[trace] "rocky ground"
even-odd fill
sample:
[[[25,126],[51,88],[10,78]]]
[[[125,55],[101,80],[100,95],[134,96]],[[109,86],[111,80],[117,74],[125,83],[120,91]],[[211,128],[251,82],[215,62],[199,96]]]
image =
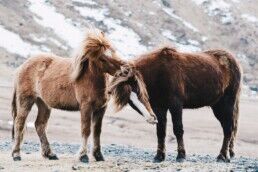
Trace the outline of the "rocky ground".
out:
[[[24,155],[21,162],[12,162],[10,157],[11,141],[1,141],[0,146],[0,151],[5,156],[0,158],[0,171],[33,171],[36,169],[40,171],[75,171],[125,171],[123,172],[130,171],[251,171],[258,171],[258,159],[242,157],[242,156],[232,159],[230,163],[220,163],[215,161],[215,155],[201,154],[189,154],[185,162],[179,163],[175,161],[176,156],[174,152],[168,152],[166,160],[161,163],[153,163],[152,160],[155,153],[153,150],[113,144],[103,146],[103,153],[106,159],[106,162],[97,162],[91,161],[87,164],[85,164],[78,162],[76,154],[80,146],[79,144],[61,144],[56,142],[51,145],[53,149],[59,156],[60,160],[46,160],[39,156],[39,143],[31,142],[25,142],[22,148]]]
[[[80,0],[11,0],[0,0],[0,171],[69,171],[74,170],[85,171],[258,171],[258,120],[257,116],[258,108],[257,94],[258,50],[257,34],[258,20],[258,1],[254,0],[241,1],[237,0],[138,0],[131,1],[121,0],[104,1]],[[37,111],[36,107],[33,108],[26,125],[25,141],[22,150],[22,162],[13,162],[10,156],[10,152],[12,144],[10,139],[12,123],[10,108],[12,89],[13,84],[12,80],[15,69],[33,54],[40,52],[51,52],[63,56],[69,57],[74,48],[78,46],[83,33],[84,27],[95,26],[105,31],[114,44],[122,58],[129,59],[164,44],[172,45],[183,51],[199,51],[212,48],[221,48],[229,50],[234,53],[243,66],[244,72],[244,84],[241,101],[240,112],[240,125],[236,148],[237,157],[229,163],[217,163],[215,159],[220,149],[223,137],[221,127],[209,108],[204,108],[196,110],[185,110],[183,118],[185,134],[184,136],[187,154],[187,160],[183,163],[175,162],[176,150],[176,140],[172,132],[171,119],[169,114],[166,142],[167,148],[167,158],[165,162],[158,164],[152,162],[156,147],[156,135],[155,126],[149,125],[128,106],[116,115],[110,105],[104,119],[102,137],[103,151],[106,162],[95,162],[91,159],[89,164],[79,163],[76,154],[79,148],[81,138],[80,133],[80,116],[78,112],[68,112],[53,110],[48,125],[48,136],[54,150],[59,155],[60,161],[48,161],[40,156],[39,140],[34,128]]]
[[[185,134],[184,135],[187,154],[187,160],[183,163],[178,163],[175,161],[176,153],[176,140],[173,134],[170,115],[168,113],[168,124],[166,141],[167,149],[167,157],[166,161],[160,164],[152,163],[156,148],[156,135],[155,126],[148,124],[134,111],[130,107],[126,107],[121,112],[114,114],[111,103],[104,118],[101,138],[103,147],[103,152],[106,162],[94,162],[92,157],[90,157],[90,164],[85,164],[79,163],[76,153],[79,149],[81,137],[80,134],[80,116],[78,112],[68,112],[53,110],[48,125],[48,137],[54,152],[58,154],[60,160],[56,161],[51,161],[41,158],[39,140],[33,124],[36,118],[37,109],[34,107],[27,120],[25,136],[25,141],[22,147],[22,162],[13,162],[11,156],[11,146],[12,148],[11,135],[12,119],[10,109],[10,101],[12,90],[11,86],[6,83],[1,83],[0,86],[0,122],[0,171],[33,171],[37,170],[42,171],[69,171],[74,170],[83,171],[87,170],[94,171],[231,171],[258,171],[258,135],[257,100],[248,100],[242,99],[240,109],[240,124],[238,136],[236,144],[236,158],[232,159],[230,163],[217,163],[216,158],[221,146],[223,137],[220,125],[209,108],[203,108],[196,110],[185,110],[183,118]]]

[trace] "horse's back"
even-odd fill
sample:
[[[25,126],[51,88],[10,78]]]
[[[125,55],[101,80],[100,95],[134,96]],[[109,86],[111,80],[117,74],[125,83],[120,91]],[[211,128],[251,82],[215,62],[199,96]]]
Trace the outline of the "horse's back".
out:
[[[68,61],[61,57],[51,54],[44,53],[46,54],[41,54],[28,58],[18,69],[16,73],[17,78],[16,78],[20,85],[21,84],[25,82],[35,82],[35,79],[41,77],[44,72],[49,69],[52,64],[55,63],[59,63],[62,61]]]
[[[64,106],[68,106],[69,102],[65,101],[73,99],[73,105],[74,109],[78,110],[78,104],[75,98],[73,87],[70,77],[71,69],[72,71],[70,59],[64,58],[51,54],[39,54],[41,55],[34,56],[30,58],[23,64],[19,68],[17,72],[16,83],[17,91],[24,96],[29,96],[35,99],[40,98],[47,104],[51,107],[57,107],[61,106],[58,100],[64,99],[61,101],[64,102]]]

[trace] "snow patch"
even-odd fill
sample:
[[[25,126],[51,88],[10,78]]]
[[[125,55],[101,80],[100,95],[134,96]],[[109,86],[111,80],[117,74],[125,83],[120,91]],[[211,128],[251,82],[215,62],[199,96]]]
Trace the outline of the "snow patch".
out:
[[[162,33],[162,35],[173,42],[173,45],[177,46],[175,47],[182,51],[191,52],[201,51],[201,48],[197,47],[201,44],[198,41],[189,39],[188,41],[187,39],[187,43],[180,43],[180,40],[177,39],[176,36],[175,36],[168,30],[163,30]]]
[[[33,41],[40,43],[45,42],[47,39],[44,37],[39,37],[33,34],[30,34],[30,38],[31,37]]]
[[[41,50],[45,52],[51,52],[51,49],[45,46],[40,46]]]
[[[83,16],[87,18],[91,18],[96,20],[97,21],[103,21],[105,18],[105,14],[106,16],[108,14],[108,10],[106,9],[98,9],[94,8],[82,7],[75,7],[75,10],[79,11],[79,13]]]
[[[241,17],[249,22],[255,23],[258,22],[258,20],[255,16],[248,14],[242,14]]]
[[[20,56],[27,57],[32,54],[35,54],[40,52],[39,47],[35,46],[32,45],[28,43],[23,41],[21,37],[17,34],[6,29],[1,25],[0,26],[0,38],[1,36],[0,47],[1,47],[5,48],[8,52],[20,55]]]
[[[207,41],[208,39],[209,38],[205,36],[201,36],[203,37],[201,38],[203,42]]]
[[[176,46],[179,50],[187,52],[196,52],[201,51],[201,48],[198,47],[194,45],[189,44],[185,45],[186,44],[175,43]]]
[[[234,20],[232,16],[230,8],[231,8],[231,5],[223,0],[192,0],[195,4],[203,6],[205,10],[204,11],[210,16],[218,16],[223,24],[228,24],[232,22]]]
[[[53,38],[49,37],[51,38],[48,38],[49,40],[57,46],[65,50],[68,50],[68,47],[64,45],[57,40]]]
[[[156,13],[151,11],[149,11],[149,15],[156,15]]]
[[[191,0],[198,5],[200,5],[207,1],[208,0]]]
[[[81,31],[71,24],[68,19],[67,19],[61,14],[56,12],[56,8],[52,6],[47,3],[47,1],[43,0],[29,0],[30,3],[29,10],[35,14],[34,19],[37,23],[45,27],[51,28],[55,33],[57,35],[62,39],[63,39],[68,42],[69,45],[74,48],[78,46],[82,37],[83,36]]]
[[[230,0],[235,3],[240,3],[240,0]]]
[[[71,0],[74,2],[78,2],[84,4],[93,5],[97,5],[97,3],[91,0]]]
[[[143,52],[147,50],[145,46],[140,43],[141,39],[138,34],[134,32],[134,30],[126,26],[122,26],[122,21],[118,19],[114,19],[114,18],[108,16],[109,12],[109,10],[105,8],[100,9],[100,8],[91,9],[87,7],[75,7],[76,10],[83,16],[87,18],[91,18],[95,20],[96,21],[102,21],[103,23],[107,28],[109,34],[108,35],[109,37],[112,41],[117,49],[119,54],[123,56],[132,57]]]
[[[176,41],[178,39],[173,35],[172,34],[169,30],[163,30],[162,33],[162,35],[169,39],[173,41]]]
[[[109,31],[109,36],[110,38],[114,43],[119,52],[125,56],[129,56],[131,57],[142,53],[146,51],[147,49],[145,46],[140,43],[141,39],[138,34],[133,31],[132,29],[125,26],[121,26],[121,21],[116,19],[110,18],[106,18],[104,21],[104,23],[107,27]]]
[[[161,9],[166,13],[173,18],[177,19],[179,21],[188,28],[195,32],[199,32],[199,30],[190,23],[186,21],[182,18],[174,14],[172,9],[164,7]]]
[[[199,42],[195,40],[189,39],[188,42],[193,45],[198,46],[201,44]]]

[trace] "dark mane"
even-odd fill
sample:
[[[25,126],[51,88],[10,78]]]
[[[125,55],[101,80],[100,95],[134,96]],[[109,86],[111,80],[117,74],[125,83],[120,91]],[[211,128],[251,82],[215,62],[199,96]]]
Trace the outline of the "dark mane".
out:
[[[135,80],[138,85],[139,89],[139,97],[144,101],[148,101],[149,97],[146,88],[146,86],[143,80],[142,76],[137,70],[133,70],[134,67],[130,65],[125,65],[121,67],[121,70],[117,71],[115,75],[112,79],[109,85],[107,90],[109,95],[110,93],[114,98],[114,102],[116,106],[116,110],[118,111],[122,109],[127,103],[129,99],[132,89],[131,88],[127,83],[133,80],[134,82]]]

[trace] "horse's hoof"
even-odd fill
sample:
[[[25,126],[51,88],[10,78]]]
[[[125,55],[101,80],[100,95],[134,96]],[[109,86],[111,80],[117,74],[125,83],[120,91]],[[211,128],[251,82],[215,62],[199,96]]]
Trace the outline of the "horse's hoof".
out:
[[[186,158],[185,152],[178,152],[178,154],[176,158],[176,161],[179,162],[184,162]]]
[[[235,156],[235,155],[234,151],[229,151],[230,157],[230,158],[234,158]]]
[[[154,158],[153,162],[155,163],[159,163],[165,160],[165,153],[157,153],[155,157]]]
[[[217,162],[225,162],[229,163],[230,161],[227,157],[222,155],[221,153],[217,158]]]
[[[176,160],[176,161],[181,163],[185,161],[185,158],[181,157],[177,157]]]
[[[56,156],[58,155],[52,154],[54,155],[49,155],[46,157],[50,160],[56,160],[60,159]]]
[[[101,152],[95,152],[93,155],[96,161],[105,161],[103,156]]]
[[[21,161],[21,157],[20,156],[16,156],[12,158],[14,159],[12,160],[17,161]]]
[[[89,159],[87,155],[84,155],[80,156],[80,161],[84,163],[88,163],[89,161]]]

